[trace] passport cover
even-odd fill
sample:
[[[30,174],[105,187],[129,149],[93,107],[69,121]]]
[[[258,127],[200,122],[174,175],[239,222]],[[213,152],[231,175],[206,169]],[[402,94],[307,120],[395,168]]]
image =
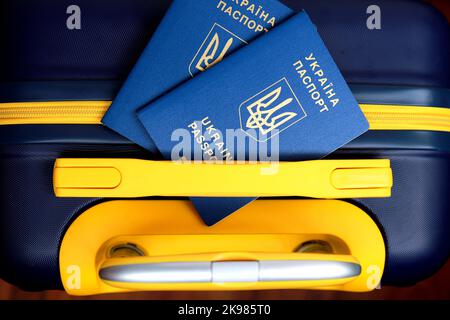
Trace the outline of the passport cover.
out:
[[[292,10],[275,0],[174,0],[171,6],[116,97],[102,120],[103,124],[150,151],[155,151],[156,147],[151,138],[136,117],[136,110],[210,66],[222,60],[226,55],[237,49],[293,14]]]
[[[322,158],[367,131],[370,126],[310,19],[305,12],[301,12],[233,54],[213,68],[202,73],[139,111],[138,116],[161,152],[167,159],[181,152],[185,158],[194,159],[200,149],[204,159],[217,160],[242,160],[242,153],[248,159],[261,159],[261,148],[278,153],[280,160],[305,160]],[[214,210],[202,218],[210,225],[226,216],[226,212]],[[246,137],[246,143],[236,146],[236,137],[227,133],[233,132]],[[194,181],[191,183],[220,183],[220,181]],[[258,149],[253,148],[256,142]]]
[[[142,54],[102,121],[107,126],[153,153],[158,153],[157,149],[151,138],[138,120],[136,114],[136,110],[183,82],[219,62],[228,54],[243,46],[293,14],[292,10],[275,0],[175,0],[169,9],[160,25]],[[220,215],[226,215],[233,212],[250,201],[246,199],[212,199],[192,199],[196,208],[203,217],[208,216],[211,211],[219,212]]]

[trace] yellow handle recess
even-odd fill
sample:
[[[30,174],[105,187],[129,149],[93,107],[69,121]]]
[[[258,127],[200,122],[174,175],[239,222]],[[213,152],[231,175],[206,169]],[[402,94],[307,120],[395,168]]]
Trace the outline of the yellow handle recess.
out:
[[[303,199],[299,200],[269,199],[255,201],[213,226],[206,226],[189,200],[134,200],[106,201],[89,208],[73,221],[62,239],[59,255],[61,281],[68,294],[81,296],[86,295],[138,291],[195,291],[307,289],[364,292],[373,290],[380,283],[384,271],[386,251],[383,236],[375,221],[359,207],[341,200],[319,200]],[[241,272],[231,272],[237,268]],[[339,271],[345,271],[344,277]]]
[[[113,197],[130,198],[154,196],[240,197],[261,197],[298,196],[316,198],[344,198],[389,197],[393,183],[392,173],[389,160],[321,160],[314,161],[247,164],[231,163],[233,164],[183,163],[167,161],[151,161],[132,159],[58,159],[55,164],[53,179],[55,195],[59,197]]]

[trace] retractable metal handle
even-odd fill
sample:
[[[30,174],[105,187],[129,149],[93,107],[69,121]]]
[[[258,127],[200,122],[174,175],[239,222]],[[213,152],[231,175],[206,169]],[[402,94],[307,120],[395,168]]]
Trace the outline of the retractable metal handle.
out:
[[[130,198],[154,196],[238,197],[259,197],[298,196],[316,198],[343,198],[390,197],[393,181],[389,160],[326,160],[295,162],[281,162],[275,165],[262,163],[252,164],[207,164],[179,163],[168,161],[150,161],[131,159],[58,159],[55,164],[53,179],[55,195],[59,197],[111,197]]]
[[[193,256],[179,257],[165,257],[156,262],[154,258],[147,257],[112,259],[105,262],[99,271],[99,277],[110,285],[125,288],[137,285],[196,283],[213,284],[252,284],[260,282],[305,282],[305,286],[328,286],[350,281],[357,277],[361,274],[361,265],[351,256],[332,254],[306,254],[300,253],[272,254],[252,253],[257,260],[232,261],[215,261],[212,254],[201,254]],[[245,255],[244,252],[236,255]]]

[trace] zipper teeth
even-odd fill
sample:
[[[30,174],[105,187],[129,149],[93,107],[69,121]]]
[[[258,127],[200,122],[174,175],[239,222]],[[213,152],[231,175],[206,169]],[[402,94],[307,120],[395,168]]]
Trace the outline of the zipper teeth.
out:
[[[86,123],[91,124],[100,123],[101,119],[108,108],[111,102],[107,101],[71,101],[66,102],[29,103],[12,103],[0,104],[0,125],[4,124],[39,123],[77,123],[81,124]]]
[[[88,107],[84,110],[80,110],[80,108],[64,108],[62,111],[61,108],[53,107],[40,108],[40,110],[34,110],[31,112],[25,109],[19,109],[17,108],[8,110],[0,109],[0,118],[15,118],[19,117],[22,118],[45,117],[56,117],[56,118],[68,116],[75,116],[88,117],[96,115],[101,115],[105,112],[105,108],[94,107],[90,108]]]
[[[33,102],[21,103],[0,103],[0,125],[15,124],[27,124],[31,123],[52,124],[74,123],[79,124],[101,124],[101,120],[111,103],[110,101],[64,101],[62,102],[45,102],[37,103]],[[431,107],[421,107],[386,105],[368,105],[362,104],[361,107],[369,122],[372,130],[403,130],[408,129],[450,131],[450,109]]]
[[[34,106],[14,106],[0,107],[0,112],[13,112],[34,113],[54,111],[63,112],[65,111],[83,113],[88,112],[94,110],[103,110],[105,107],[102,105],[82,105],[84,106],[78,105],[79,106],[73,105],[65,105],[53,106],[38,105]]]
[[[444,126],[450,126],[450,118],[439,115],[434,115],[424,114],[420,115],[416,114],[393,114],[373,113],[369,112],[365,114],[371,123],[378,122],[393,122],[406,121],[410,123],[431,123],[440,124]],[[398,124],[401,125],[401,123]]]
[[[392,130],[408,130],[415,129],[422,130],[443,131],[450,132],[450,110],[445,108],[427,107],[399,106],[379,105],[361,105],[362,108],[370,124],[372,130],[381,130],[385,129]]]
[[[442,120],[442,121],[446,120],[450,120],[449,119],[440,114],[429,114],[431,113],[423,114],[404,113],[388,112],[371,112],[369,111],[364,114],[374,120],[418,120],[418,118],[423,119]]]

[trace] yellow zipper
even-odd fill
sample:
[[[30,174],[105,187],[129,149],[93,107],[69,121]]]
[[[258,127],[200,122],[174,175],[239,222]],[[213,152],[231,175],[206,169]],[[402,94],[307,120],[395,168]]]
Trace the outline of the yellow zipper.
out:
[[[446,108],[432,107],[420,107],[410,106],[388,105],[374,105],[362,104],[361,107],[369,122],[371,130],[410,130],[439,131],[450,132],[450,109]]]
[[[59,101],[53,102],[0,103],[0,125],[39,124],[101,124],[101,120],[111,103],[110,101]],[[438,107],[423,107],[396,105],[387,105],[361,104],[361,107],[369,122],[371,130],[417,130],[450,132],[450,109]]]
[[[100,124],[101,120],[111,103],[110,101],[58,101],[52,102],[0,103],[0,125],[38,124]]]

